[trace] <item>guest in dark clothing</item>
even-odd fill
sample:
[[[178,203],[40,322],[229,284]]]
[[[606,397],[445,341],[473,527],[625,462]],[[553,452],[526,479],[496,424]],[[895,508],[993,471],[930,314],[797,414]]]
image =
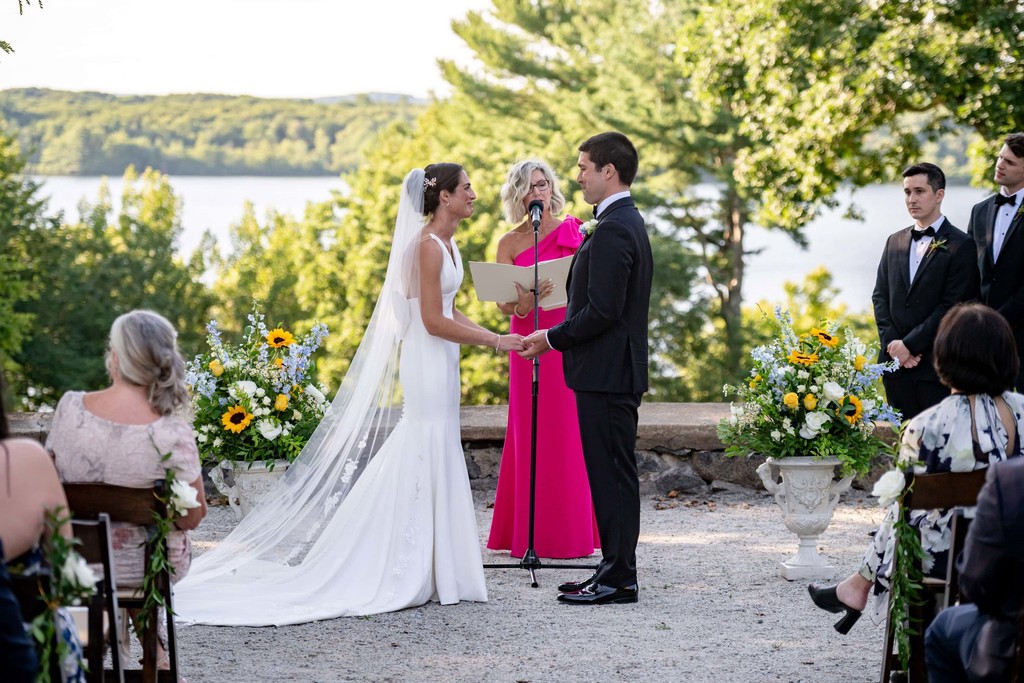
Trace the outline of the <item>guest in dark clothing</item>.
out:
[[[975,519],[969,530],[964,552],[959,559],[961,596],[962,604],[945,610],[939,614],[926,633],[926,659],[930,683],[1009,681],[1014,660],[1017,626],[1024,590],[1024,460],[1019,459],[999,464],[989,469],[985,485],[979,495]]]
[[[10,683],[27,683],[35,680],[38,669],[38,662],[34,646],[25,629],[22,615],[13,591],[12,584],[3,557],[3,546],[0,540],[0,669],[4,674],[4,680]]]

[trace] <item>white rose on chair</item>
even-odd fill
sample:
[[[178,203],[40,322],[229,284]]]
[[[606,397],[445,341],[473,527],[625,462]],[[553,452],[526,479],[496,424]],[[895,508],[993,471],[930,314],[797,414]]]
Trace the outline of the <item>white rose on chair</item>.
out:
[[[897,500],[902,492],[905,484],[905,474],[900,470],[891,470],[880,477],[872,489],[871,495],[878,497],[880,506],[887,507]]]
[[[67,556],[61,568],[61,576],[83,595],[90,595],[94,592],[98,577],[81,556],[76,552],[71,551]]]
[[[174,512],[181,516],[186,515],[188,509],[196,508],[200,506],[197,498],[198,492],[189,484],[176,478],[171,485],[171,496],[169,502],[170,506]]]

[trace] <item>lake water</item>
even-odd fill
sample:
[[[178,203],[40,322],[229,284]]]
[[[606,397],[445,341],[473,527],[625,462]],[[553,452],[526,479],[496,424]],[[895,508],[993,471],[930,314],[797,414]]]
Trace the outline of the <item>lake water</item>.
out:
[[[825,213],[804,230],[810,244],[805,251],[784,234],[753,227],[748,232],[747,249],[763,251],[749,257],[743,292],[746,303],[764,299],[775,302],[783,299],[783,284],[788,281],[801,281],[807,273],[821,265],[830,271],[840,292],[839,299],[855,311],[868,310],[878,263],[887,235],[912,223],[904,204],[901,184],[878,184],[840,195],[843,207]],[[227,244],[229,226],[241,219],[244,201],[252,201],[258,217],[262,218],[268,208],[301,217],[307,202],[328,200],[332,190],[346,191],[345,183],[338,177],[211,177],[179,176],[169,180],[183,203],[181,252],[188,255],[197,246],[204,231],[209,229],[222,244]],[[42,195],[49,197],[51,211],[63,210],[70,219],[78,216],[78,203],[83,199],[95,203],[101,179],[93,177],[51,177],[39,178],[43,182]],[[988,190],[962,186],[950,186],[947,190],[943,205],[945,215],[959,228],[966,230],[971,207],[989,194]],[[121,178],[108,178],[114,210],[118,210],[123,182]],[[863,221],[846,220],[842,215],[851,198],[865,217]]]

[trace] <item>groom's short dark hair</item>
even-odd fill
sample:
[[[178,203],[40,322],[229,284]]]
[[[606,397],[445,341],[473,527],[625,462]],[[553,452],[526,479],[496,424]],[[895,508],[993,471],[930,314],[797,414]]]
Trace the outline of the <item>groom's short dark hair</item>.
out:
[[[606,132],[590,137],[579,146],[578,151],[586,153],[598,169],[610,164],[615,167],[621,182],[627,186],[631,185],[636,175],[638,167],[638,153],[632,142],[623,134],[616,132]]]

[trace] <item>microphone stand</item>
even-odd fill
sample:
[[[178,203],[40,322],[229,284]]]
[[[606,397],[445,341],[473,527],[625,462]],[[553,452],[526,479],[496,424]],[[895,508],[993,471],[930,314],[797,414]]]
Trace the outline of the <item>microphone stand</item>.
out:
[[[493,569],[523,568],[529,571],[532,587],[537,588],[536,570],[544,568],[571,569],[588,569],[596,571],[597,565],[589,564],[562,564],[545,566],[541,562],[534,548],[536,488],[537,432],[540,357],[535,355],[532,359],[530,464],[530,484],[528,530],[528,543],[522,559],[517,563],[483,564],[484,568]],[[532,291],[534,301],[533,316],[533,328],[535,333],[539,328],[539,244],[540,212],[532,220],[534,235],[534,262],[533,271],[534,279]]]

